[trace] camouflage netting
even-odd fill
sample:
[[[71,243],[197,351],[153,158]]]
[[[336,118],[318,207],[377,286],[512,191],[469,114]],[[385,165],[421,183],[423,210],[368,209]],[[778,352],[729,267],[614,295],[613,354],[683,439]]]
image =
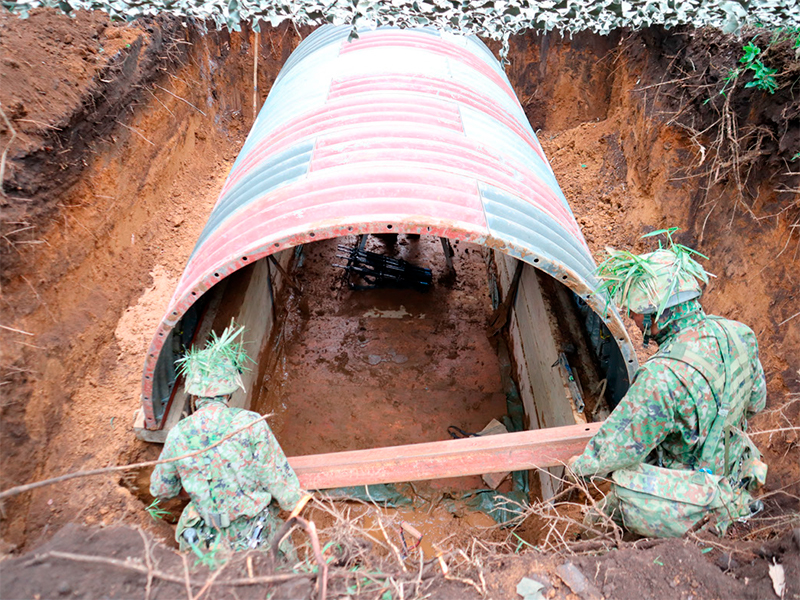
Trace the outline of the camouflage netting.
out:
[[[670,27],[679,25],[712,26],[731,34],[746,24],[771,28],[796,28],[800,26],[800,10],[797,0],[732,1],[728,0],[661,0],[633,2],[614,0],[515,0],[183,0],[33,0],[26,2],[3,1],[4,7],[25,16],[30,9],[38,7],[56,7],[68,13],[78,9],[106,11],[113,19],[127,20],[164,13],[196,19],[202,23],[212,20],[217,26],[239,31],[241,22],[251,22],[257,30],[259,19],[275,26],[289,18],[299,25],[350,24],[357,31],[382,26],[414,27],[431,26],[503,41],[505,55],[508,37],[531,28],[547,31],[554,29],[570,33],[587,30],[603,34],[622,27],[636,29],[656,24]]]

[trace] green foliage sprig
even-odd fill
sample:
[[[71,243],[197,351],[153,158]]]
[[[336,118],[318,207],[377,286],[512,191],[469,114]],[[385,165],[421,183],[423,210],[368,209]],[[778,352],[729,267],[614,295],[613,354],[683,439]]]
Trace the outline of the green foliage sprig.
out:
[[[780,88],[775,76],[778,72],[777,68],[771,68],[764,63],[763,57],[768,50],[787,41],[791,43],[796,55],[800,52],[800,26],[783,26],[769,32],[765,31],[756,35],[746,44],[742,46],[742,54],[737,62],[741,65],[730,69],[724,80],[723,88],[717,93],[724,96],[729,90],[729,86],[734,86],[740,77],[749,72],[753,75],[752,79],[745,84],[744,88],[756,88],[773,94]],[[765,39],[768,33],[769,37],[765,40],[767,50],[763,50],[755,43],[758,38]]]
[[[244,331],[244,326],[237,326],[232,320],[230,325],[219,336],[212,330],[210,338],[204,348],[193,347],[186,350],[184,356],[175,361],[176,367],[181,375],[188,376],[190,372],[201,379],[214,375],[215,371],[220,365],[228,364],[241,372],[249,369],[247,362],[256,363],[248,355],[244,349],[243,341],[237,339]]]
[[[154,521],[162,520],[165,517],[171,514],[170,512],[160,507],[160,500],[156,498],[145,509]]]
[[[608,258],[597,267],[596,274],[601,281],[596,291],[606,294],[609,301],[614,300],[619,306],[626,306],[631,292],[637,285],[657,307],[656,316],[660,316],[666,308],[667,301],[676,293],[681,280],[692,277],[707,284],[710,276],[705,270],[693,257],[697,256],[707,259],[704,255],[693,249],[674,241],[672,235],[679,230],[676,226],[651,232],[642,236],[643,239],[662,235],[666,237],[668,244],[667,248],[663,248],[661,240],[657,241],[659,248],[671,251],[676,257],[668,277],[669,285],[666,293],[656,287],[659,277],[665,275],[657,269],[663,269],[663,265],[652,262],[652,255],[637,255],[629,251],[607,247]]]
[[[744,54],[738,61],[744,65],[742,68],[753,72],[753,79],[745,84],[745,88],[755,87],[759,89],[767,91],[772,95],[779,88],[774,76],[778,69],[769,68],[764,65],[762,61],[756,58],[761,51],[759,47],[750,42],[743,47]]]

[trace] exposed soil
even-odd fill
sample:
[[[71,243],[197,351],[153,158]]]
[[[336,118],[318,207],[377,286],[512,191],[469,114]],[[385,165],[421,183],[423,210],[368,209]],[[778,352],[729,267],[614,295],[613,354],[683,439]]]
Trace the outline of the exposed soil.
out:
[[[755,217],[740,207],[732,175],[707,191],[705,172],[698,164],[697,152],[682,128],[668,125],[678,109],[669,91],[671,57],[655,51],[660,44],[690,61],[693,55],[705,52],[707,61],[723,61],[717,53],[719,36],[704,35],[695,40],[687,32],[666,33],[650,30],[614,40],[580,35],[561,46],[566,66],[550,65],[560,54],[551,50],[547,56],[548,73],[558,73],[554,83],[548,80],[534,90],[550,110],[542,108],[540,140],[596,258],[601,258],[605,245],[644,251],[653,247],[639,236],[659,228],[678,226],[682,231],[675,238],[708,256],[707,269],[715,275],[702,297],[706,311],[746,322],[757,334],[769,391],[766,411],[752,420],[753,429],[768,430],[795,425],[800,419],[800,297],[797,292],[800,281],[800,240],[796,225],[800,203],[800,174],[787,175],[786,163],[770,166],[767,151],[759,168],[750,172],[748,185],[759,194],[751,205],[761,207]],[[798,496],[800,489],[799,436],[795,430],[755,438],[770,464],[770,484]],[[520,74],[513,63],[509,74],[516,87],[519,77],[530,76],[530,65],[541,64],[540,50],[554,42],[533,36],[516,40],[529,68]],[[784,115],[774,123],[774,136],[794,135],[800,127],[800,120],[793,116],[796,105],[782,95],[768,111]],[[577,55],[596,62],[599,71],[611,69],[607,79],[598,80],[598,72],[583,69]],[[757,110],[753,117],[744,105],[739,116],[744,128],[761,119]],[[571,112],[565,97],[574,87],[579,90],[578,110]],[[605,105],[603,113],[587,108]],[[730,40],[725,47],[727,53],[733,44]]]
[[[99,15],[80,14],[76,20],[43,10],[26,22],[0,14],[0,105],[18,133],[9,150],[2,202],[1,326],[0,341],[1,488],[77,470],[156,456],[159,449],[133,440],[132,415],[138,404],[142,355],[253,118],[251,32],[200,34],[170,20],[122,26]],[[607,37],[576,35],[571,39],[530,34],[512,40],[510,77],[595,255],[607,244],[643,251],[642,233],[675,224],[683,229],[679,239],[710,256],[709,270],[717,275],[704,296],[708,311],[744,321],[757,332],[768,381],[768,409],[751,423],[759,431],[796,426],[800,419],[800,332],[796,212],[798,175],[784,175],[798,129],[797,105],[783,92],[771,98],[742,87],[731,107],[742,132],[752,125],[768,129],[749,165],[743,201],[739,201],[733,172],[714,182],[700,158],[713,149],[714,129],[697,137],[722,108],[704,86],[736,62],[736,43],[704,32],[655,30]],[[767,521],[737,529],[732,540],[698,542],[671,541],[644,549],[627,546],[602,556],[572,559],[600,595],[617,598],[768,598],[772,592],[767,572],[773,559],[786,570],[787,598],[800,598],[798,546],[787,526],[800,494],[800,446],[796,430],[755,436],[770,466]],[[114,477],[79,480],[19,496],[5,503],[0,526],[5,552],[16,553],[3,562],[3,597],[140,597],[147,578],[113,568],[15,556],[34,547],[119,557],[143,557],[143,539],[133,530],[107,528],[116,522],[143,528],[162,542],[172,538],[171,526],[150,520],[140,500]],[[455,582],[438,576],[426,591],[438,598],[477,597],[481,571],[490,597],[513,598],[515,585],[525,574],[542,578],[548,597],[593,596],[572,589],[555,573],[563,558],[529,552],[520,556],[478,552],[481,568],[465,563]],[[286,25],[260,33],[260,100],[305,31]],[[340,358],[319,338],[319,369],[346,369],[355,356]],[[393,359],[410,352],[385,347],[363,350],[382,359],[375,367],[403,367]],[[159,569],[182,574],[182,562],[159,547]],[[152,597],[173,597],[184,589],[154,583]],[[309,306],[314,324],[332,313],[324,306]],[[12,132],[0,125],[0,147],[6,148]],[[310,587],[305,583],[285,597],[306,597]],[[241,562],[228,568],[238,576],[247,572]],[[211,595],[225,596],[227,588],[212,587]],[[681,110],[680,126],[669,121]],[[467,301],[476,292],[459,290]]]
[[[448,277],[440,239],[429,235],[417,239],[402,235],[385,239],[369,236],[367,251],[392,252],[396,257],[432,269],[436,277],[430,292],[407,290],[351,290],[343,280],[343,270],[332,266],[345,261],[336,257],[338,244],[356,245],[355,236],[305,245],[303,266],[295,271],[303,287],[302,298],[293,298],[283,333],[285,340],[276,373],[265,383],[258,407],[277,414],[271,427],[289,456],[390,446],[448,439],[448,426],[454,425],[467,432],[479,431],[494,418],[501,420],[507,409],[497,356],[484,331],[492,309],[488,291],[488,275],[480,247],[463,243],[454,246],[457,275],[451,285],[441,283]]]
[[[1,486],[96,465],[113,464],[158,453],[158,448],[137,442],[131,435],[132,414],[139,402],[140,358],[149,343],[150,330],[159,318],[247,131],[244,121],[252,122],[252,84],[233,85],[251,61],[246,40],[221,33],[200,37],[176,24],[191,49],[176,70],[150,61],[137,81],[119,84],[140,100],[140,105],[116,104],[103,119],[113,131],[107,139],[90,137],[93,142],[80,158],[83,172],[76,182],[61,181],[62,191],[41,193],[52,173],[32,167],[26,176],[31,188],[15,187],[33,146],[47,144],[48,129],[24,146],[9,149],[9,173],[4,185],[13,206],[3,206],[3,227],[20,226],[19,219],[36,226],[35,239],[4,237],[3,250],[14,258],[3,272],[2,324],[27,333],[3,329],[0,360],[3,369],[2,440],[5,455]],[[6,502],[2,537],[10,544],[32,543],[67,522],[110,523],[130,515],[134,524],[142,519],[141,503],[110,477],[25,495]],[[262,81],[263,96],[298,38],[293,28],[263,34]],[[101,68],[86,73],[85,93],[70,105],[68,96],[57,96],[49,107],[54,126],[91,105],[95,87],[102,84]],[[27,37],[44,34],[28,22],[2,15],[4,31]],[[102,16],[78,17],[74,35],[88,27],[88,39]],[[0,87],[2,107],[15,104],[17,88]],[[42,73],[38,86],[45,88],[62,73],[56,69]],[[43,17],[63,27],[76,22],[50,11]],[[281,50],[268,51],[271,36],[286,40]],[[132,28],[152,44],[159,35]],[[69,46],[63,51],[75,61],[80,51]],[[0,78],[10,79],[5,63]],[[4,146],[11,137],[5,132],[1,139]]]
[[[763,600],[776,597],[767,566],[780,563],[787,574],[784,598],[800,598],[800,579],[790,576],[800,570],[800,529],[772,542],[727,551],[715,538],[700,546],[680,540],[659,540],[638,546],[632,545],[601,556],[563,556],[532,553],[518,555],[487,552],[470,562],[448,552],[443,559],[451,568],[446,579],[437,560],[424,560],[403,572],[396,563],[377,559],[364,574],[343,569],[333,560],[329,573],[328,597],[379,597],[384,591],[402,588],[407,598],[428,595],[445,600],[468,600],[480,598],[517,599],[517,586],[524,577],[540,583],[544,598],[562,600],[612,598],[626,600],[646,598]],[[3,598],[138,598],[145,592],[153,599],[175,598],[207,590],[206,598],[269,598],[295,600],[314,597],[313,581],[279,564],[279,573],[295,578],[285,582],[261,583],[257,578],[274,574],[276,567],[267,553],[255,552],[234,557],[218,574],[210,573],[206,566],[192,566],[193,556],[186,557],[168,549],[142,531],[123,526],[98,529],[69,524],[39,549],[37,555],[4,560]],[[100,557],[103,562],[87,563],[80,560],[84,557]],[[364,588],[364,595],[356,593],[358,584]],[[155,575],[148,584],[147,569]]]

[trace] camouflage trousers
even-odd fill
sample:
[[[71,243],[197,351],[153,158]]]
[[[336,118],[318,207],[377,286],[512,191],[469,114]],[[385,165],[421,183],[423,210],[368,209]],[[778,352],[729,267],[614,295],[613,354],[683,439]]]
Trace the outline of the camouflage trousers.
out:
[[[266,550],[283,523],[278,516],[279,509],[272,503],[258,515],[254,517],[243,516],[231,521],[228,526],[220,528],[208,524],[203,520],[194,503],[190,502],[183,511],[176,527],[176,539],[182,551],[190,551],[192,547],[184,534],[188,529],[193,529],[197,535],[201,551],[220,545],[232,551],[246,550],[250,548],[250,543],[254,533],[260,525],[262,531],[256,536],[257,544],[256,549]],[[295,549],[290,538],[286,538],[279,546],[279,551],[288,559],[293,561],[296,557]]]
[[[612,473],[612,487],[602,506],[602,511],[630,531],[646,537],[679,537],[683,535],[707,515],[716,519],[716,527],[721,536],[733,521],[750,516],[753,499],[746,489],[738,487],[734,489],[726,478],[698,471],[663,468],[641,463],[636,468],[619,470]]]

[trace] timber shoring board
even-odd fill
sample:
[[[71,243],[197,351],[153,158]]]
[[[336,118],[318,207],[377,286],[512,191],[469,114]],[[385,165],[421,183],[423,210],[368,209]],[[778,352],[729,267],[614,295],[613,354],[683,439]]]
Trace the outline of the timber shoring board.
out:
[[[571,456],[580,454],[591,437],[597,432],[602,423],[590,423],[495,435],[353,451],[291,457],[289,463],[295,471],[304,489],[326,489],[351,486],[416,481],[559,466],[563,466]]]

